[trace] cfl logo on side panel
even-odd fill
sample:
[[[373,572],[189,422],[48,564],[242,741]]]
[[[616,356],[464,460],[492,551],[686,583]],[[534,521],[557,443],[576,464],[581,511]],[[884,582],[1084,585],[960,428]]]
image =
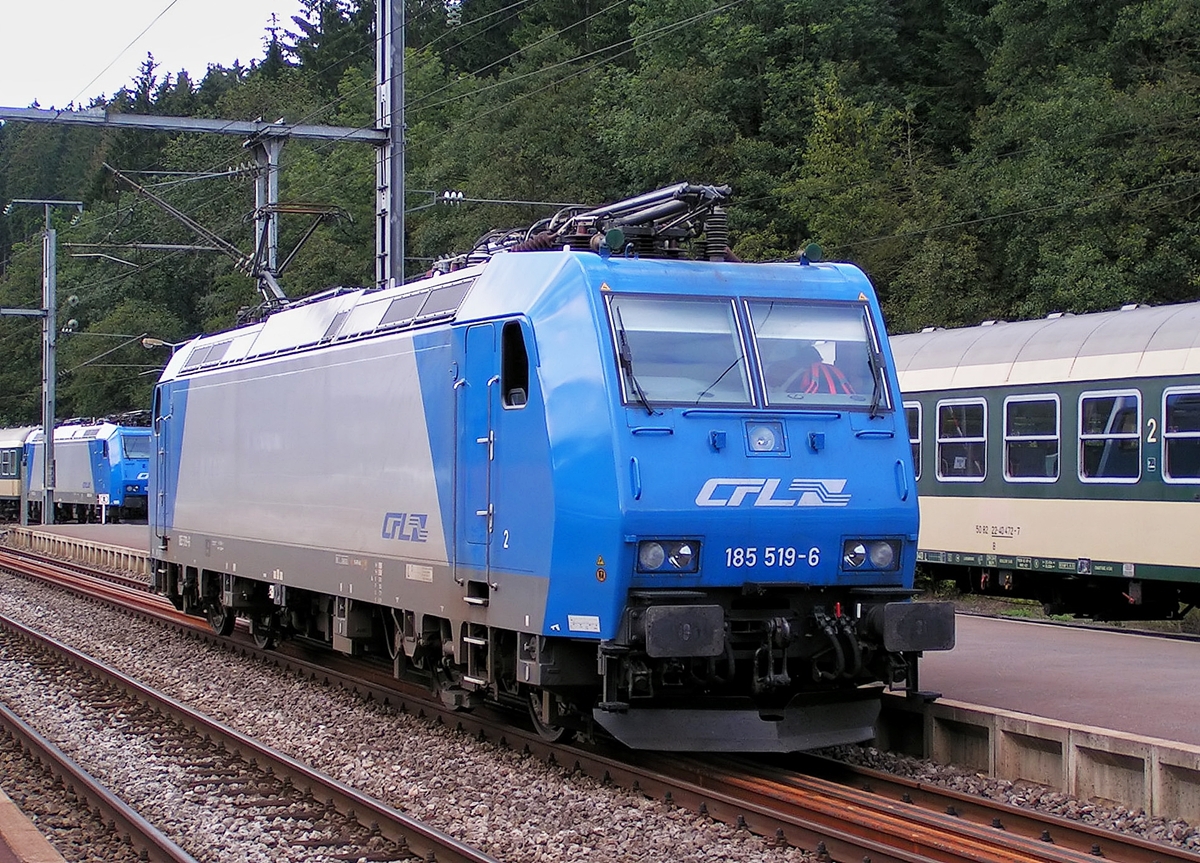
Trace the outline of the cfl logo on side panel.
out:
[[[415,513],[390,512],[385,514],[382,527],[382,538],[386,540],[394,540],[423,543],[427,541],[428,535],[427,525],[428,515]]]
[[[710,478],[703,485],[695,500],[696,506],[711,507],[740,507],[748,500],[753,507],[846,507],[852,495],[843,493],[847,479],[793,479],[783,494],[778,493],[783,480],[779,478]]]

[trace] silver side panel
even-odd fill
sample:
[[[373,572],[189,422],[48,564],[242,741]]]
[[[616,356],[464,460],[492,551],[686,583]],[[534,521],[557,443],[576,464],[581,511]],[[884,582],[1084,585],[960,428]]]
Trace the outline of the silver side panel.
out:
[[[330,595],[345,596],[364,602],[409,610],[450,620],[457,635],[462,622],[481,623],[518,631],[542,632],[549,585],[548,578],[507,574],[503,588],[493,593],[488,606],[465,602],[463,588],[454,581],[449,565],[432,565],[410,559],[382,558],[363,554],[301,547],[293,544],[266,543],[182,532],[175,534],[168,558],[176,563]],[[483,579],[482,572],[459,571],[464,578]]]
[[[92,439],[58,440],[56,435],[54,447],[55,485],[55,501],[66,503],[95,503],[97,499],[93,481],[93,474],[89,448]],[[44,445],[35,446],[29,492],[33,496],[43,493],[45,489],[44,474]]]
[[[397,555],[428,564],[447,564],[446,541],[427,430],[427,420],[411,339],[396,338],[363,343],[195,376],[189,383],[173,531],[388,557]],[[442,418],[446,434],[452,434],[452,418]]]

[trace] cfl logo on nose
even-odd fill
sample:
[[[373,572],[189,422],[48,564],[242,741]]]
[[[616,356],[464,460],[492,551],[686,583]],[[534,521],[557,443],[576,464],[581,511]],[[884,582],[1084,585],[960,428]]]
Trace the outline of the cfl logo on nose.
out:
[[[752,507],[844,507],[850,502],[851,495],[842,493],[847,481],[843,479],[793,479],[786,489],[791,495],[776,495],[783,480],[779,478],[710,478],[703,485],[695,500],[696,506],[713,507],[741,507],[746,500],[752,500]]]

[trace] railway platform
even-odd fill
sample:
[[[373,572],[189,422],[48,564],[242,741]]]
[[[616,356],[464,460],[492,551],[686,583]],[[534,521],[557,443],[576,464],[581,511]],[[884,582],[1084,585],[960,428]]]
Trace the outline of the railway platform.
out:
[[[3,791],[0,791],[0,863],[65,863],[64,858],[30,820]]]

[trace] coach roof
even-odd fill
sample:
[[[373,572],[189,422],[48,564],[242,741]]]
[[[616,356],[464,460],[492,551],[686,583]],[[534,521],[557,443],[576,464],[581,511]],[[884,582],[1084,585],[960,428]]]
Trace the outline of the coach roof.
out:
[[[1200,373],[1200,302],[1160,307],[1128,307],[1120,311],[1078,315],[1067,314],[1038,320],[1008,323],[998,322],[969,328],[939,329],[891,338],[902,391],[908,392],[1137,377]]]

